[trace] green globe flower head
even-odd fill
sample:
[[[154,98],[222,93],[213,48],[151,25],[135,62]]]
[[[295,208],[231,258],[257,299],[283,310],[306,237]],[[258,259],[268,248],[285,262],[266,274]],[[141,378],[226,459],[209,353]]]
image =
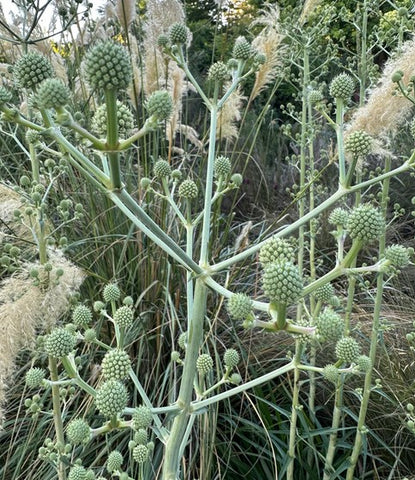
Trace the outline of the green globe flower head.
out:
[[[211,65],[208,71],[208,79],[214,82],[222,82],[227,79],[229,75],[227,65],[221,61],[219,61]]]
[[[151,425],[153,418],[151,411],[148,407],[142,405],[137,407],[134,412],[132,418],[132,426],[134,430],[146,429]]]
[[[231,368],[236,367],[240,360],[240,356],[238,352],[234,349],[227,349],[224,354],[223,358],[224,364],[226,367]]]
[[[134,459],[137,463],[142,464],[146,462],[149,456],[149,451],[146,445],[141,445],[141,444],[136,446],[133,450],[132,454]]]
[[[134,440],[136,443],[137,444],[147,444],[148,440],[148,435],[146,430],[144,429],[139,429],[134,435]]]
[[[196,367],[198,371],[201,375],[205,375],[211,371],[213,367],[213,361],[212,357],[208,354],[201,354],[197,359],[196,363]]]
[[[243,178],[241,174],[237,173],[236,173],[232,175],[230,180],[234,187],[240,187],[243,181]]]
[[[180,184],[178,194],[179,192],[179,196],[184,198],[193,199],[197,197],[198,193],[198,188],[196,184],[193,180],[189,179],[186,179]]]
[[[38,144],[42,138],[40,133],[37,131],[32,129],[28,129],[25,136],[27,143],[34,145]]]
[[[259,260],[263,267],[271,263],[282,261],[288,261],[293,262],[295,257],[295,251],[294,247],[291,242],[285,239],[274,237],[269,238],[261,248],[259,252]]]
[[[403,247],[402,245],[392,245],[385,248],[384,255],[385,259],[389,260],[394,267],[401,268],[407,266],[410,262],[410,257],[414,250]]]
[[[134,127],[134,117],[132,113],[128,107],[121,102],[117,100],[116,105],[116,111],[119,135],[123,138],[127,137],[131,132]],[[107,134],[107,108],[105,104],[99,106],[94,115],[92,119],[92,127],[93,131],[97,133],[101,137],[105,137]]]
[[[372,365],[371,358],[365,355],[359,355],[356,359],[356,364],[361,372],[365,373],[371,369]]]
[[[95,329],[94,328],[90,328],[90,329],[85,330],[84,335],[84,339],[85,343],[94,343],[97,338],[97,333]]]
[[[172,116],[173,110],[173,102],[169,92],[160,90],[152,93],[146,102],[146,108],[149,115],[154,117],[157,121],[163,121],[167,120]]]
[[[238,320],[245,321],[253,316],[253,304],[252,300],[249,296],[242,293],[236,293],[229,298],[227,305],[227,309],[229,314],[233,319]]]
[[[72,315],[72,320],[74,324],[78,327],[82,327],[85,328],[91,323],[92,319],[92,314],[91,309],[84,305],[79,305],[73,310]]]
[[[251,45],[246,39],[245,37],[241,36],[236,39],[236,40],[233,48],[232,55],[235,59],[240,60],[248,60],[254,53],[254,51]]]
[[[347,226],[351,239],[356,239],[364,243],[368,243],[377,239],[378,239],[385,229],[385,222],[380,210],[369,204],[363,204],[354,208],[349,215]]]
[[[58,109],[65,106],[68,102],[70,97],[70,93],[69,89],[60,79],[52,78],[48,78],[41,83],[38,88],[36,98],[39,106],[42,108],[51,109],[49,108]]]
[[[339,371],[338,369],[335,365],[331,364],[327,364],[323,369],[323,378],[328,381],[332,383],[336,384],[339,377]]]
[[[53,76],[53,70],[50,61],[44,56],[35,52],[29,52],[29,53],[22,55],[13,68],[14,79],[21,88],[32,89],[38,86],[43,81]]]
[[[125,48],[119,44],[109,40],[101,43],[90,49],[86,55],[83,66],[86,78],[91,87],[95,89],[112,90],[122,90],[127,88],[130,82],[132,75],[132,70],[128,54]]]
[[[351,337],[342,337],[337,343],[335,349],[335,353],[337,358],[341,361],[347,363],[351,363],[355,361],[360,354],[360,347],[356,340]]]
[[[129,355],[123,350],[118,349],[114,349],[108,351],[105,355],[101,364],[102,368],[102,372],[105,378],[109,380],[121,380],[127,377],[131,367],[131,363]]]
[[[183,350],[185,350],[187,346],[188,336],[187,332],[182,332],[184,333],[181,333],[178,339],[178,343],[179,347]]]
[[[87,472],[85,468],[83,466],[79,465],[74,465],[70,470],[68,478],[68,480],[87,480]]]
[[[169,44],[169,38],[167,35],[163,34],[162,34],[158,37],[157,42],[157,46],[162,49],[166,48]]]
[[[323,342],[328,341],[337,341],[342,337],[345,327],[344,321],[342,317],[330,308],[325,308],[320,314],[317,319],[316,323],[319,340]]]
[[[25,379],[26,385],[30,388],[36,388],[41,386],[44,379],[45,379],[45,375],[46,373],[44,369],[36,367],[30,369],[26,372]]]
[[[294,304],[301,298],[303,290],[303,281],[297,267],[291,262],[282,260],[277,262],[268,264],[265,268],[263,276],[263,286],[265,295],[273,302],[276,302],[284,304]]]
[[[55,358],[60,358],[68,355],[72,352],[74,348],[76,343],[76,339],[74,335],[64,328],[54,328],[51,332],[46,338],[45,343],[45,350],[47,354]]]
[[[66,434],[68,441],[73,445],[84,444],[88,442],[91,436],[91,433],[89,425],[84,419],[74,419],[69,423],[67,427]]]
[[[329,92],[331,96],[335,98],[339,98],[347,102],[351,97],[354,91],[355,83],[353,79],[350,75],[345,73],[341,73],[334,78],[330,83]]]
[[[231,163],[229,158],[225,156],[220,156],[215,159],[214,168],[215,177],[220,178],[220,177],[227,178],[231,171]]]
[[[308,94],[308,99],[310,103],[310,104],[314,104],[318,103],[323,99],[323,95],[321,91],[319,90],[311,90]]]
[[[330,302],[330,301],[335,294],[334,286],[330,283],[328,283],[319,287],[318,287],[314,293],[316,299],[321,302],[326,303]]]
[[[155,162],[153,169],[154,176],[160,179],[167,177],[169,177],[171,173],[171,167],[169,163],[165,160],[160,158],[160,159]]]
[[[190,37],[190,33],[188,28],[182,23],[176,22],[170,26],[168,33],[168,39],[172,45],[182,45],[187,43]]]
[[[124,409],[127,405],[128,399],[128,393],[126,387],[120,381],[114,380],[108,380],[99,387],[95,398],[95,402],[99,412],[107,418],[121,414]]]
[[[134,313],[132,309],[128,306],[123,306],[119,308],[115,311],[114,317],[114,321],[118,326],[126,328],[130,326],[133,322],[134,318]]]
[[[105,287],[103,291],[103,297],[105,302],[111,302],[119,300],[121,294],[120,290],[117,285],[113,283],[108,283]]]
[[[330,213],[329,218],[329,223],[338,226],[345,228],[347,225],[349,214],[345,209],[338,207],[337,207]]]
[[[363,130],[358,130],[351,133],[348,136],[345,141],[345,150],[351,154],[356,157],[362,156],[363,157],[369,154],[372,148],[372,137]]]
[[[12,99],[12,94],[9,90],[4,87],[0,87],[0,105],[6,103],[10,102]]]
[[[123,462],[123,457],[121,453],[117,450],[113,450],[109,455],[107,459],[106,466],[107,472],[112,473],[120,470]]]
[[[230,383],[237,385],[238,385],[242,382],[242,378],[240,374],[238,373],[233,373],[229,379]]]

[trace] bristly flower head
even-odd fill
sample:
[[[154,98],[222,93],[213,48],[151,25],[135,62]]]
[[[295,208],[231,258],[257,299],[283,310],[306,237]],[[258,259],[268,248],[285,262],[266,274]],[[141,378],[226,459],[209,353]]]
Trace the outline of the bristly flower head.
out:
[[[189,29],[182,23],[176,22],[170,26],[169,30],[168,35],[169,40],[172,45],[182,45],[187,43],[190,36]]]
[[[0,105],[6,103],[10,102],[12,98],[12,94],[9,90],[4,87],[0,87]]]
[[[277,262],[266,265],[263,277],[263,282],[264,292],[271,302],[276,302],[284,304],[294,304],[300,299],[303,289],[303,281],[297,267],[291,262],[282,260]]]
[[[95,400],[96,405],[101,414],[107,417],[110,417],[121,414],[124,409],[127,405],[128,397],[128,393],[126,388],[120,381],[114,380],[110,380],[103,383],[99,388],[96,395]]]
[[[51,332],[46,338],[45,345],[45,350],[47,354],[55,358],[60,358],[69,355],[75,347],[76,339],[74,335],[64,328],[54,328]]]
[[[246,39],[245,37],[241,36],[236,39],[233,49],[232,55],[235,59],[240,60],[248,60],[254,54],[254,50],[251,45]]]
[[[54,78],[50,78],[43,81],[39,86],[36,97],[40,107],[44,108],[49,109],[49,108],[58,109],[64,106],[69,102],[70,92],[68,88],[61,80]]]
[[[125,105],[121,102],[117,100],[116,105],[116,111],[118,127],[118,130],[120,137],[127,137],[130,133],[134,126],[134,117],[130,109]],[[106,136],[107,132],[107,109],[105,104],[98,107],[93,117],[92,122],[92,128],[98,135],[102,137]]]
[[[363,204],[354,208],[349,215],[347,227],[351,238],[359,240],[365,243],[368,243],[377,239],[382,233],[385,227],[385,222],[380,210],[369,204]]]
[[[345,141],[345,150],[351,153],[355,157],[368,155],[371,151],[372,145],[372,138],[365,131],[361,130],[357,130],[349,134]]]
[[[161,90],[153,93],[148,99],[146,103],[146,107],[148,112],[150,116],[154,116],[157,120],[161,121],[168,120],[171,116],[173,112],[173,104],[172,99],[170,95],[167,91],[161,91]]]
[[[335,98],[339,98],[347,102],[351,97],[354,91],[355,85],[353,78],[349,74],[341,73],[335,77],[332,81],[330,85],[330,95]]]
[[[337,342],[335,350],[336,356],[340,361],[348,363],[354,362],[360,354],[360,347],[356,340],[351,337],[343,337]]]
[[[13,74],[18,85],[23,88],[31,89],[37,86],[45,79],[52,77],[53,73],[52,65],[46,57],[36,52],[30,52],[20,57],[20,58],[13,67]]]
[[[88,51],[84,61],[84,69],[87,80],[94,89],[113,90],[122,90],[128,87],[132,76],[132,70],[128,54],[125,48],[119,44],[109,40],[99,44]]]

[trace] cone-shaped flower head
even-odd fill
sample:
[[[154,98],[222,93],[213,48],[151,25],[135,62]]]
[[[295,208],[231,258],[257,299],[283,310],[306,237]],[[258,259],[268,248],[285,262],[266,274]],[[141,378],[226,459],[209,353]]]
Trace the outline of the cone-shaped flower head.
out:
[[[118,349],[114,349],[108,351],[105,355],[102,362],[102,372],[105,377],[109,380],[113,379],[116,380],[121,380],[127,377],[131,366],[131,362],[129,357],[127,353],[123,350]]]
[[[239,353],[234,349],[227,349],[224,354],[223,360],[225,366],[231,368],[236,367],[239,362],[240,358]]]
[[[94,89],[113,90],[122,90],[128,87],[132,74],[131,64],[126,49],[119,44],[112,41],[106,41],[97,45],[90,49],[86,55],[84,62],[84,69],[87,81]]]
[[[366,373],[372,366],[371,358],[365,355],[359,355],[355,360],[358,367],[360,371]]]
[[[225,156],[220,156],[215,159],[214,168],[215,177],[219,178],[222,177],[226,177],[230,174],[231,170],[231,163],[229,158]]]
[[[385,222],[380,210],[369,204],[363,204],[353,209],[350,214],[348,220],[347,227],[351,238],[359,240],[365,243],[378,239],[383,232],[385,227]]]
[[[247,60],[253,55],[254,51],[251,45],[246,39],[245,37],[241,36],[236,39],[233,49],[232,55],[235,59],[240,60]]]
[[[350,153],[356,157],[361,156],[363,157],[369,154],[372,148],[372,137],[362,130],[356,130],[347,137],[345,141],[345,150]]]
[[[291,242],[290,242],[285,239],[274,237],[272,237],[266,241],[266,242],[261,248],[259,252],[259,260],[263,267],[271,263],[282,261],[288,261],[292,262],[294,259],[295,250]]]
[[[196,367],[199,373],[203,375],[207,374],[208,373],[212,370],[213,366],[213,361],[212,357],[208,354],[201,354],[197,359],[196,363]]]
[[[171,167],[169,163],[165,160],[164,159],[160,159],[155,162],[153,169],[154,176],[160,179],[167,177],[169,177],[171,173]]]
[[[340,207],[336,208],[330,213],[329,218],[329,222],[334,225],[342,227],[346,227],[348,221],[349,213],[344,209]]]
[[[132,426],[134,430],[144,429],[148,428],[151,424],[153,419],[151,411],[147,406],[141,405],[135,409],[132,419]]]
[[[110,302],[119,300],[121,294],[120,290],[117,285],[113,283],[108,283],[105,287],[103,291],[103,297],[105,301],[106,302]]]
[[[30,52],[21,56],[14,66],[13,69],[14,78],[20,87],[30,89],[34,88],[46,79],[52,77],[53,71],[50,61],[44,56],[35,52]]]
[[[12,94],[9,90],[4,87],[0,87],[0,105],[6,103],[10,102],[12,98]]]
[[[225,80],[228,76],[228,69],[225,63],[224,63],[220,61],[211,65],[208,71],[208,79],[212,81],[216,81],[221,82]]]
[[[332,383],[337,383],[338,377],[339,377],[339,373],[338,369],[335,365],[331,364],[327,364],[323,369],[323,378],[328,381]]]
[[[54,328],[51,332],[46,338],[45,345],[45,350],[47,354],[51,356],[56,358],[60,358],[69,355],[75,347],[76,339],[74,335],[65,328]]]
[[[110,380],[103,383],[97,391],[95,402],[97,407],[101,414],[107,417],[111,417],[120,414],[127,405],[128,397],[128,393],[126,388],[120,381],[114,380]]]
[[[250,297],[242,293],[236,293],[229,298],[227,305],[227,309],[229,314],[233,319],[238,320],[244,321],[251,317],[253,313],[252,307],[253,303]]]
[[[180,184],[179,188],[179,192],[178,192],[180,197],[191,199],[196,198],[198,194],[198,188],[196,184],[193,180],[189,179],[186,179]]]
[[[161,121],[168,120],[171,116],[173,112],[173,102],[169,92],[160,90],[152,93],[146,102],[146,107],[148,112],[150,116],[154,116],[157,120]]]
[[[123,306],[119,308],[115,311],[114,318],[114,322],[120,326],[125,328],[130,326],[132,323],[134,318],[134,314],[132,309],[128,306]]]
[[[409,264],[410,260],[410,256],[413,252],[412,249],[408,249],[401,245],[391,245],[385,249],[384,256],[386,259],[390,261],[392,265],[398,268],[402,268]]]
[[[74,445],[82,444],[88,442],[90,438],[90,428],[87,422],[83,419],[73,419],[68,425],[66,432],[67,438],[70,443]]]
[[[118,130],[120,137],[126,138],[134,127],[134,117],[132,113],[128,107],[118,100],[116,103],[117,115]],[[107,133],[107,109],[105,104],[98,107],[95,113],[92,120],[92,128],[100,137],[105,137]]]
[[[29,388],[35,388],[40,387],[45,377],[45,373],[46,373],[44,369],[36,367],[35,367],[28,370],[25,376],[25,380],[26,384]]]
[[[288,261],[278,261],[280,262],[271,263],[266,266],[263,276],[263,286],[265,295],[273,302],[276,302],[284,304],[292,304],[297,302],[301,297],[303,289],[303,281],[297,267],[292,263]]]
[[[177,23],[172,24],[169,29],[168,36],[169,41],[173,45],[179,45],[186,44],[190,36],[188,28],[182,23],[177,22]]]
[[[311,90],[308,94],[308,99],[311,104],[315,104],[319,102],[323,99],[323,95],[321,91],[319,90]]]
[[[343,362],[350,363],[355,361],[360,354],[360,347],[356,340],[351,337],[344,337],[337,341],[335,351],[336,357]]]
[[[317,330],[319,338],[322,342],[327,341],[335,341],[339,340],[342,336],[345,328],[344,321],[342,317],[330,308],[325,308],[323,312],[319,315],[316,322]]]
[[[70,96],[70,92],[68,88],[60,79],[54,78],[48,78],[42,82],[39,86],[36,97],[40,107],[48,109],[51,108],[57,109],[63,107],[68,103]]]
[[[149,451],[146,445],[137,445],[133,450],[133,457],[136,462],[140,464],[141,464],[145,463],[148,458],[149,454]]]
[[[329,92],[331,96],[335,98],[339,98],[345,101],[349,100],[354,92],[355,84],[353,78],[349,75],[345,73],[341,73],[334,78],[330,83]]]
[[[87,472],[85,468],[83,466],[79,465],[74,465],[70,470],[68,478],[68,480],[87,480]]]
[[[148,437],[147,430],[143,429],[139,429],[134,435],[134,441],[138,444],[147,444],[148,440]]]
[[[106,464],[106,468],[109,473],[111,473],[120,470],[123,462],[123,457],[121,453],[117,450],[113,450],[109,455]]]
[[[321,286],[317,288],[314,294],[317,300],[326,303],[328,303],[335,294],[335,292],[334,288],[331,283],[327,283],[327,284]]]
[[[74,324],[78,327],[82,327],[85,328],[91,323],[92,319],[92,314],[91,309],[84,305],[78,305],[74,310],[72,314],[72,320]]]

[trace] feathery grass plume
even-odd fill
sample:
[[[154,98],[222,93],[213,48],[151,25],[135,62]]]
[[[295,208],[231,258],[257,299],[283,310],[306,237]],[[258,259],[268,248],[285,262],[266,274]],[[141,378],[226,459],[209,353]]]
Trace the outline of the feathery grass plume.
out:
[[[377,86],[370,90],[367,103],[356,111],[346,132],[346,135],[357,130],[363,130],[376,139],[382,140],[386,143],[388,136],[392,136],[396,133],[398,128],[408,117],[411,113],[413,105],[409,100],[399,94],[394,95],[396,85],[391,79],[393,73],[399,70],[403,72],[403,83],[408,83],[410,78],[415,74],[415,38],[404,43],[401,51],[387,62],[384,69],[383,74]]]
[[[58,285],[52,280],[46,289],[39,288],[33,284],[33,280],[30,276],[30,271],[34,268],[40,269],[39,263],[27,264],[21,272],[4,280],[1,285],[0,292],[0,323],[2,327],[2,334],[0,340],[0,407],[5,398],[5,388],[7,384],[7,378],[13,373],[15,357],[22,348],[30,348],[34,344],[37,329],[47,329],[56,323],[69,307],[69,296],[79,288],[84,278],[83,272],[69,261],[58,250],[49,250],[49,261],[53,266],[53,270],[62,269],[64,273],[59,279]]]
[[[142,62],[138,44],[137,39],[131,35],[129,39],[129,43],[132,69],[133,73],[132,77],[132,81],[127,89],[127,93],[133,105],[135,105],[136,100],[139,95],[141,91],[141,84],[142,74],[140,66]]]
[[[242,102],[247,98],[242,95],[240,88],[239,89],[234,90],[225,103],[219,113],[218,117],[216,133],[218,138],[232,140],[238,136],[238,128],[236,124],[241,118]]]
[[[280,65],[281,45],[283,35],[279,33],[279,25],[280,11],[278,5],[267,5],[259,11],[259,17],[252,22],[251,26],[263,26],[262,30],[252,43],[253,47],[265,54],[266,58],[265,63],[261,65],[256,74],[256,79],[249,98],[248,104],[269,84],[274,80],[277,74],[277,70]]]
[[[125,32],[127,31],[129,27],[134,21],[136,17],[136,2],[133,0],[117,0],[115,8],[116,14],[119,21],[121,25]]]
[[[299,24],[302,25],[307,21],[309,16],[314,12],[316,8],[321,2],[321,0],[306,0],[304,4],[302,12],[299,18]]]
[[[19,209],[23,206],[19,195],[9,187],[0,184],[0,230],[4,237],[8,235],[11,235],[16,238],[22,239],[26,241],[34,241],[29,229],[20,222],[14,215],[14,211]]]

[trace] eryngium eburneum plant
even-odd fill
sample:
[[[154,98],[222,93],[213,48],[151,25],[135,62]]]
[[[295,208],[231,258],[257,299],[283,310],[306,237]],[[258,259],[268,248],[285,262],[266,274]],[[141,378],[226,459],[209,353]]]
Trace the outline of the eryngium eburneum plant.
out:
[[[119,450],[109,451],[104,465],[90,469],[82,464],[81,451],[76,447],[119,430],[129,437],[130,456],[143,473],[144,464],[151,461],[156,441],[164,445],[162,480],[181,479],[180,466],[196,416],[213,404],[291,371],[313,371],[332,383],[353,374],[369,375],[374,357],[361,355],[361,347],[343,320],[343,311],[332,284],[339,276],[364,274],[393,275],[409,261],[410,252],[400,246],[392,246],[372,265],[355,266],[358,254],[385,233],[384,211],[378,206],[366,203],[352,209],[336,208],[330,216],[338,249],[336,265],[323,276],[308,281],[303,262],[299,266],[296,243],[291,237],[300,228],[345,197],[413,168],[413,156],[397,168],[353,185],[356,162],[345,163],[342,134],[343,114],[354,88],[354,81],[346,73],[337,76],[330,87],[338,109],[334,124],[339,142],[339,188],[334,194],[273,236],[217,263],[210,249],[212,206],[229,191],[241,186],[242,176],[233,172],[231,160],[216,150],[216,126],[220,113],[230,96],[264,61],[263,54],[256,51],[246,38],[238,37],[228,62],[214,64],[208,72],[213,91],[209,96],[193,77],[186,60],[185,50],[190,38],[186,25],[174,24],[158,43],[158,47],[178,64],[201,97],[209,113],[210,131],[203,188],[184,170],[173,169],[165,159],[156,160],[153,170],[154,178],[143,178],[140,186],[166,199],[178,223],[183,225],[184,239],[174,239],[162,229],[125,188],[119,157],[140,138],[163,125],[171,116],[174,103],[166,91],[158,91],[149,96],[144,105],[148,115],[143,125],[131,135],[133,117],[120,99],[132,76],[129,58],[124,47],[109,40],[90,48],[85,57],[82,71],[93,95],[106,101],[96,110],[92,133],[78,124],[68,106],[70,100],[67,88],[56,78],[47,59],[39,54],[27,53],[14,66],[15,82],[30,95],[35,120],[28,119],[10,102],[11,97],[6,89],[0,89],[1,120],[25,127],[57,159],[63,158],[99,192],[104,193],[130,221],[186,270],[186,298],[187,320],[171,358],[182,370],[177,397],[172,405],[153,405],[133,369],[125,337],[137,317],[129,299],[122,302],[120,289],[114,284],[106,285],[101,299],[92,306],[81,304],[73,310],[72,323],[54,329],[44,338],[44,351],[53,361],[50,378],[46,378],[46,370],[36,365],[26,376],[28,388],[79,388],[91,397],[100,424],[93,428],[82,418],[62,417],[59,407],[54,408],[56,441],[48,439],[39,455],[56,465],[60,480],[101,478],[106,473],[128,479],[133,467]],[[228,298],[227,310],[231,319],[247,328],[292,334],[305,350],[309,344],[332,349],[336,364],[311,366],[300,362],[297,355],[281,367],[244,383],[238,372],[239,352],[229,347],[222,358],[215,361],[205,349],[207,296]],[[258,253],[262,269],[262,296],[259,300],[217,282],[217,274]],[[76,357],[82,342],[93,343],[103,350],[100,381],[94,388],[83,380]],[[348,139],[346,146],[353,156],[366,156],[370,141],[363,131]],[[93,325],[98,316],[111,323],[115,338],[113,347],[101,341]],[[308,306],[311,298],[323,309],[315,319],[310,318]],[[32,412],[40,411],[40,396],[36,394],[27,402]],[[292,313],[301,306],[301,319]],[[97,151],[104,164],[96,164]],[[134,397],[141,400],[138,405],[132,404]],[[290,463],[295,460],[290,450]]]

